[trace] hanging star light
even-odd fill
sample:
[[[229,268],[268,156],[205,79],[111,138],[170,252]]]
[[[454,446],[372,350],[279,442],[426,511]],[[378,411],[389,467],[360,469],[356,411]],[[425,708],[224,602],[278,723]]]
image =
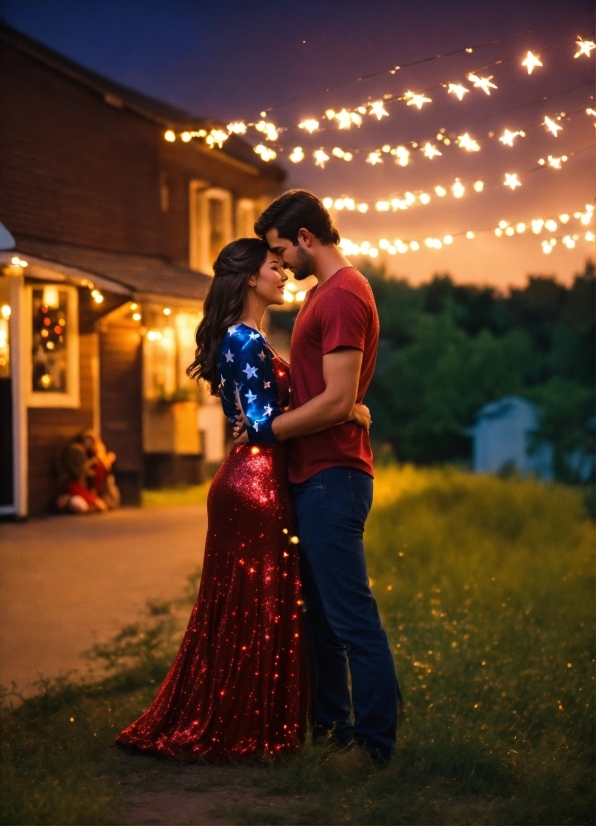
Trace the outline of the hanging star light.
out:
[[[255,146],[253,151],[261,157],[264,162],[268,162],[275,159],[277,156],[276,152],[270,148],[262,144]]]
[[[264,134],[266,139],[270,141],[276,141],[278,138],[278,131],[273,123],[262,120],[256,123],[254,128],[261,133]]]
[[[424,104],[428,102],[432,102],[432,99],[428,98],[423,94],[417,94],[408,90],[403,97],[407,102],[407,106],[414,105],[420,110]]]
[[[383,101],[376,101],[371,103],[369,113],[371,115],[375,115],[379,121],[380,120],[389,114],[384,107]]]
[[[247,130],[247,127],[245,123],[241,121],[233,122],[228,124],[226,128],[230,134],[234,134],[241,135],[245,134]]]
[[[527,56],[521,65],[526,67],[530,76],[536,67],[542,67],[543,65],[538,56],[534,55],[531,51],[527,51]]]
[[[380,151],[376,151],[370,153],[365,161],[374,166],[375,165],[383,162]]]
[[[547,116],[545,119],[543,124],[549,132],[550,131],[557,138],[558,131],[562,131],[562,127],[553,120]]]
[[[302,147],[299,146],[294,148],[292,152],[289,156],[289,160],[293,163],[299,163],[304,159],[305,155],[303,151]]]
[[[480,77],[475,74],[471,73],[467,75],[468,80],[472,82],[475,88],[480,88],[488,95],[490,95],[490,88],[498,89],[498,87],[492,83],[493,76],[485,77]]]
[[[576,39],[576,43],[578,50],[574,56],[574,59],[584,55],[588,57],[590,56],[592,50],[596,49],[596,43],[592,41],[586,41],[581,38]]]
[[[513,190],[517,189],[515,188],[522,185],[518,178],[517,173],[505,173],[505,178],[504,185],[509,187]]]
[[[320,166],[321,168],[325,168],[325,163],[330,159],[323,149],[314,150],[313,154],[316,164],[316,166]]]
[[[503,144],[512,147],[513,145],[513,140],[517,137],[523,134],[519,131],[513,132],[506,128],[504,134],[499,139]]]
[[[470,90],[460,84],[448,83],[448,93],[455,94],[457,98],[461,101],[466,93],[468,93]]]
[[[436,156],[441,156],[442,154],[436,147],[429,142],[427,142],[424,147],[422,147],[423,154],[427,157],[431,159]]]
[[[410,154],[409,150],[404,146],[398,146],[394,151],[396,158],[395,163],[403,167],[407,166],[409,162],[409,158]]]
[[[463,136],[458,136],[457,141],[459,146],[469,151],[480,151],[480,147],[477,141],[471,137],[467,132]]]
[[[298,124],[298,127],[307,131],[311,134],[318,129],[319,125],[319,121],[315,119],[306,119]]]

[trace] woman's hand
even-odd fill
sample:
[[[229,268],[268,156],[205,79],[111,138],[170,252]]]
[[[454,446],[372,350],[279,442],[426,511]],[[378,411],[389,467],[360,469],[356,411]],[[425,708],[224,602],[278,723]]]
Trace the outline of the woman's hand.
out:
[[[357,425],[369,431],[372,421],[370,411],[366,405],[362,404],[356,404],[353,408],[350,417],[347,421],[352,421]]]
[[[238,413],[236,415],[236,422],[233,427],[233,437],[236,444],[236,441],[246,429],[246,425],[243,418],[242,414]]]

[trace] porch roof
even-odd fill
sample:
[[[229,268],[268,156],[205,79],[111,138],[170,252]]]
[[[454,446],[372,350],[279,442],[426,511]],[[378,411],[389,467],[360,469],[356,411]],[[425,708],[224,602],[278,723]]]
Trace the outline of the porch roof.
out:
[[[39,262],[64,267],[65,274],[76,275],[112,283],[117,293],[146,294],[200,301],[204,299],[211,282],[211,277],[157,256],[130,254],[61,243],[17,234],[15,249],[10,251],[25,259],[29,256]],[[108,283],[102,286],[108,291]]]

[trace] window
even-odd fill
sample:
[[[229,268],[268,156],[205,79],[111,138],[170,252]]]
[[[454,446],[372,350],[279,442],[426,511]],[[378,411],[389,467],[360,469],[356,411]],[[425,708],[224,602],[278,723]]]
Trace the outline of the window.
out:
[[[79,407],[79,373],[77,320],[78,314],[78,296],[76,288],[56,283],[28,287],[30,356],[28,388],[28,405],[34,407]]]
[[[244,198],[240,198],[237,204],[236,217],[236,237],[254,237],[254,224],[258,216],[259,212],[256,202],[252,199]]]
[[[205,183],[193,180],[190,187],[190,263],[193,268],[206,273],[212,273],[212,265],[223,246],[232,240],[232,202],[231,193],[225,190],[217,188],[207,188]]]

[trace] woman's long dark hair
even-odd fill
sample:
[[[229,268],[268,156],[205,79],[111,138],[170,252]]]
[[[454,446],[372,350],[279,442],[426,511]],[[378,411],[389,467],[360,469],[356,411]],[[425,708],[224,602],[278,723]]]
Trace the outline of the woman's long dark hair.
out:
[[[191,378],[205,380],[210,386],[211,393],[216,396],[220,395],[220,383],[217,371],[217,357],[221,340],[228,327],[239,321],[243,310],[248,281],[251,276],[258,272],[266,259],[269,246],[259,238],[242,238],[229,243],[222,249],[213,266],[214,272],[213,280],[204,302],[203,317],[195,333],[196,346],[195,359],[186,372]]]

